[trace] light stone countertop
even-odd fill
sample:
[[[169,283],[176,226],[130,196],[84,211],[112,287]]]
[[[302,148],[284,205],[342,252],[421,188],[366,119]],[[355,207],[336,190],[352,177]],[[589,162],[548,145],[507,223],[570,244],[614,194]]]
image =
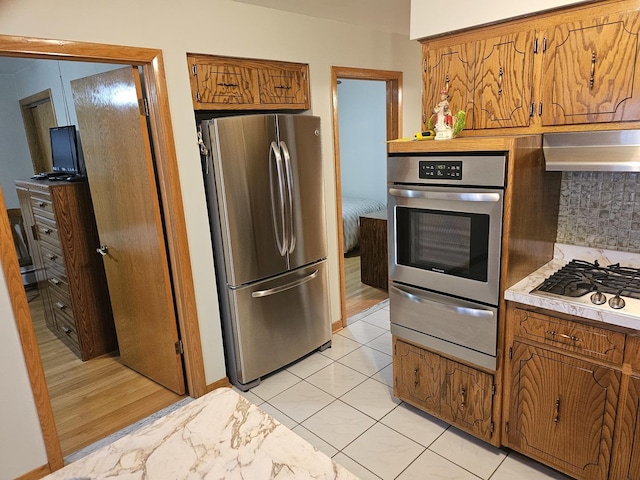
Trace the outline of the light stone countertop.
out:
[[[615,310],[605,306],[601,307],[593,305],[586,300],[580,301],[567,297],[552,298],[529,293],[556,271],[573,259],[577,259],[592,262],[597,259],[602,266],[618,263],[622,266],[640,268],[640,254],[562,244],[555,244],[554,253],[554,258],[549,262],[513,286],[506,290],[504,296],[506,300],[512,301],[602,322],[609,324],[640,330],[640,315],[630,313],[628,307],[619,310]]]
[[[45,477],[49,480],[59,479],[74,480],[105,479],[115,477],[125,479],[249,479],[253,480],[280,479],[358,480],[355,476],[273,418],[230,388],[220,388],[187,404],[146,426]]]

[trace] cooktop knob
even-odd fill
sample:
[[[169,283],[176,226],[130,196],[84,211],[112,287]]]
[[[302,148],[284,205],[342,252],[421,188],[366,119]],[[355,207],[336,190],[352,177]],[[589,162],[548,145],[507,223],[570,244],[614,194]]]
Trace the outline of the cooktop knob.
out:
[[[625,306],[625,302],[623,298],[622,298],[618,295],[616,295],[609,300],[609,306],[614,309],[620,309],[624,307]]]
[[[606,296],[602,293],[598,291],[596,291],[591,295],[590,299],[593,304],[600,305],[605,303],[606,301]]]

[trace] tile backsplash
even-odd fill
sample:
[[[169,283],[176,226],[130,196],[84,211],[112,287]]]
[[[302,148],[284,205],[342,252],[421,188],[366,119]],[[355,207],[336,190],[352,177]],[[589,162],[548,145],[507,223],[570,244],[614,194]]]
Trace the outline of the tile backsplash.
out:
[[[558,221],[557,242],[562,243],[638,253],[640,249],[640,173],[634,172],[562,172],[562,179]]]

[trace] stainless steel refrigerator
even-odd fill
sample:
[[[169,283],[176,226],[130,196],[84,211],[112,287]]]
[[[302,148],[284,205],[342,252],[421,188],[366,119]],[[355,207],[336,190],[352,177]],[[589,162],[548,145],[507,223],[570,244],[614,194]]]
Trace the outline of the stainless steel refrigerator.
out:
[[[202,151],[205,157],[204,172],[217,276],[228,377],[234,385],[245,391],[258,383],[261,377],[299,359],[312,351],[330,346],[331,336],[326,258],[326,240],[320,129],[319,117],[305,115],[244,115],[201,121]]]

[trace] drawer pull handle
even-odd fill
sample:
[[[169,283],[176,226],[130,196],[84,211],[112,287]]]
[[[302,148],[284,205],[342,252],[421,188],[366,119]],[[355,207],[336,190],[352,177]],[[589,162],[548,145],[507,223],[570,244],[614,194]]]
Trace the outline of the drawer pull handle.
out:
[[[419,370],[418,368],[414,368],[414,387],[417,387],[419,384]]]
[[[50,235],[52,232],[52,230],[48,228],[46,228],[41,230],[43,234]]]
[[[65,326],[62,326],[62,329],[66,335],[70,335],[71,333],[71,329]]]
[[[46,203],[44,202],[38,202],[38,206],[42,208],[44,208],[46,205]]]
[[[466,406],[466,388],[463,386],[461,386],[460,391],[461,399],[460,410],[463,411],[465,410]]]
[[[56,307],[57,307],[61,310],[63,310],[67,308],[68,307],[64,304],[60,302],[56,302]]]
[[[100,255],[104,257],[105,256],[108,254],[108,249],[107,245],[103,244],[98,248],[97,247],[96,252],[100,254]]]
[[[580,338],[573,335],[568,335],[549,330],[545,333],[553,337],[557,337],[556,336],[561,338],[570,340],[574,342],[583,342]]]
[[[58,258],[57,255],[53,254],[47,254],[47,258],[52,261],[57,259]]]
[[[236,83],[231,83],[221,82],[223,83],[219,83],[216,85],[223,87],[237,87],[240,85]]]
[[[553,421],[556,425],[559,421],[560,407],[560,400],[561,399],[557,398],[555,404],[555,415],[553,419]]]
[[[49,278],[49,282],[56,286],[60,284],[60,281],[59,280],[55,278],[51,278],[50,280]]]
[[[593,53],[592,51],[591,62],[591,69],[589,83],[589,88],[592,89],[594,85],[595,75],[596,55],[595,50]]]

